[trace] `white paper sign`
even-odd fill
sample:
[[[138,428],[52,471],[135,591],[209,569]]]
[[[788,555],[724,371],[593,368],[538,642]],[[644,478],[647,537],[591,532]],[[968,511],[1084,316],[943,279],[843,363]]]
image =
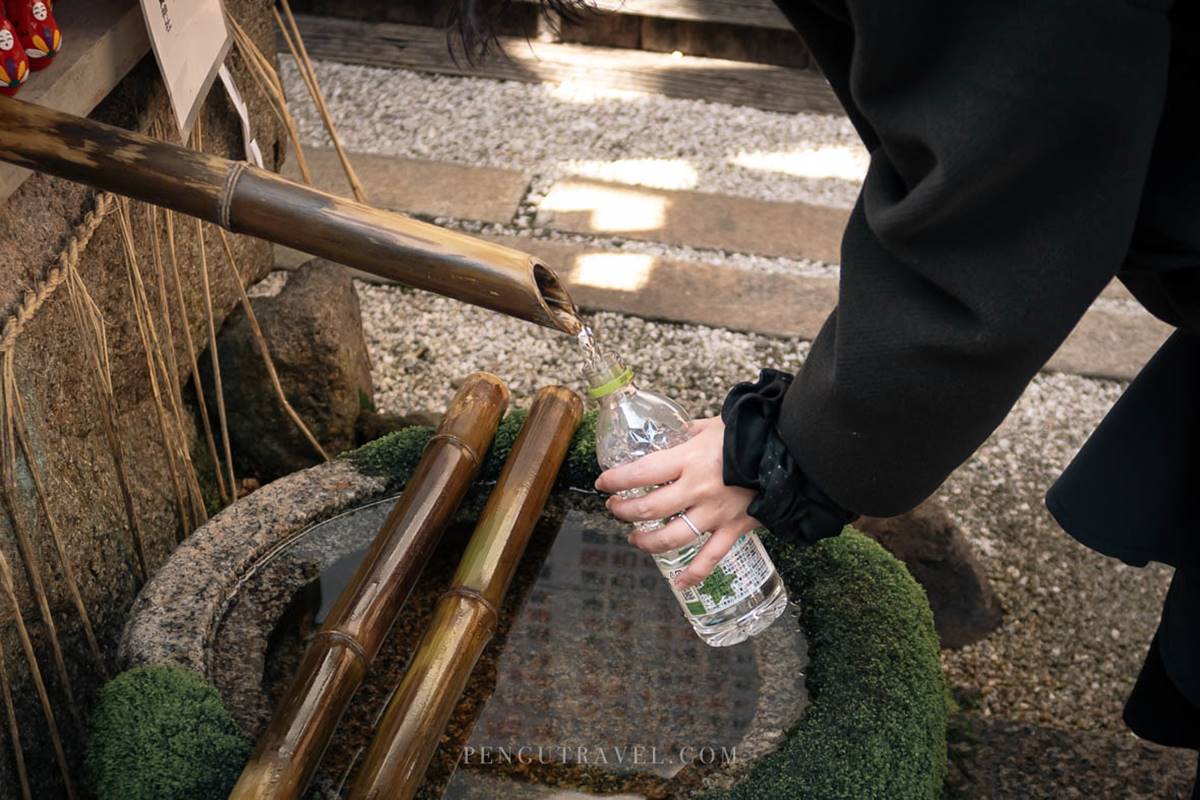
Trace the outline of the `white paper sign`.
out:
[[[221,0],[140,0],[154,52],[164,79],[183,140],[188,140],[198,112],[231,45],[231,40]]]
[[[248,109],[241,95],[231,74],[225,65],[221,65],[219,69],[219,75],[229,98],[239,117],[243,134],[246,160],[260,168],[264,166],[261,149],[253,135]]]

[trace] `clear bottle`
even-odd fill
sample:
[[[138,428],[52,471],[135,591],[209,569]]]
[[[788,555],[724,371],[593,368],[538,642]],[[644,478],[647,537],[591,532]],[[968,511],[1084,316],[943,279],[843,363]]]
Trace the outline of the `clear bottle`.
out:
[[[674,579],[688,566],[710,534],[706,532],[698,542],[653,556],[698,636],[711,646],[735,645],[764,630],[785,611],[788,601],[785,585],[755,532],[742,535],[702,585],[680,589]],[[584,344],[589,363],[587,369],[588,395],[600,405],[596,428],[596,451],[600,467],[607,469],[633,461],[655,451],[669,448],[687,440],[690,418],[683,408],[667,398],[639,388],[633,381],[633,370],[597,352],[589,339]],[[653,530],[663,527],[669,520],[635,523],[638,530]],[[620,493],[622,497],[640,497],[658,487],[652,486]]]

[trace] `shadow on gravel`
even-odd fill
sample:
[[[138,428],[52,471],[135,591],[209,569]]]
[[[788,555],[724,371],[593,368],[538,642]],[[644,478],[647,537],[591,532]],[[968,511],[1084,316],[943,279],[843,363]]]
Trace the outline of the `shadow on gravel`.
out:
[[[1044,726],[985,718],[966,710],[954,716],[949,734],[950,773],[946,785],[945,800],[1032,798],[1088,798],[1094,800],[1105,798],[1153,798],[1157,800],[1188,800],[1196,770],[1196,754],[1189,750],[1163,748],[1137,739],[1131,734],[1096,734],[1055,729]]]

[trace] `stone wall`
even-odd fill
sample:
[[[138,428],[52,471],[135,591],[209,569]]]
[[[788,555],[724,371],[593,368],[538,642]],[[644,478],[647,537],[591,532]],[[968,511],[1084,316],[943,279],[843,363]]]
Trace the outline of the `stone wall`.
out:
[[[124,617],[140,586],[118,485],[64,288],[52,295],[24,329],[15,351],[15,375],[26,409],[35,455],[83,595],[110,669]],[[180,530],[142,347],[129,298],[121,239],[115,214],[108,214],[79,260],[78,270],[104,314],[119,416],[119,433],[150,570],[164,563]],[[27,290],[37,284],[95,199],[91,189],[55,178],[35,174],[4,203],[0,218],[0,318],[8,318]],[[64,650],[77,704],[83,720],[103,679],[90,656],[26,468],[17,470],[19,511],[28,522]],[[9,602],[0,596],[0,642],[13,682],[24,752],[38,795],[63,797],[44,720],[22,655]],[[8,515],[0,509],[0,545],[14,570],[22,606],[77,779],[83,738],[51,659],[46,632],[30,591]],[[175,126],[153,56],[147,56],[92,114],[94,119],[144,132],[156,117],[175,136]],[[177,247],[191,334],[200,349],[207,341],[196,229],[191,219],[176,217]],[[208,99],[203,116],[205,150],[240,160],[244,152],[240,125],[218,82]],[[228,61],[249,105],[268,167],[276,167],[283,154],[282,132],[265,99],[235,52]],[[267,0],[226,0],[226,6],[267,53],[275,53],[273,18]],[[226,269],[212,228],[208,245],[215,317],[219,325],[237,303],[237,291]],[[271,249],[265,242],[235,236],[235,252],[247,284],[257,281],[271,269]],[[0,726],[0,799],[20,796],[6,722]],[[146,280],[154,274],[145,205],[133,204],[132,214]],[[188,360],[177,328],[176,349],[180,369]],[[155,283],[147,286],[154,314],[159,314]],[[192,430],[194,456],[203,454]]]

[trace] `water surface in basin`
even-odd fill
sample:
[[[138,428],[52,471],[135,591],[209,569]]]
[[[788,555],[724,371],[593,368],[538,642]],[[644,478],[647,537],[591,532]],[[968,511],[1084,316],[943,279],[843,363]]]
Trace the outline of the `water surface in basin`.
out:
[[[625,526],[611,519],[595,496],[560,492],[549,503],[503,605],[498,632],[482,656],[426,777],[422,798],[566,798],[581,790],[603,796],[679,797],[715,773],[732,776],[767,749],[797,720],[807,702],[802,673],[807,650],[793,614],[750,642],[729,648],[709,648],[696,638],[652,560],[627,544]],[[256,736],[288,683],[306,644],[344,588],[395,499],[370,504],[309,528],[260,564],[247,577],[220,623],[213,659],[213,678],[245,731]],[[398,682],[440,593],[447,587],[483,498],[469,500],[443,539],[345,718],[323,763],[311,797],[337,797],[349,783],[389,692]]]

